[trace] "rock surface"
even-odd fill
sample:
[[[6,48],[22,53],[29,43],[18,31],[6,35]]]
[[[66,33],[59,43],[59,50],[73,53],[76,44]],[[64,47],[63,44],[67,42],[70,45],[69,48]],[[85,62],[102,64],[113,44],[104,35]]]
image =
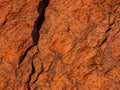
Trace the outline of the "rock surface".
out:
[[[0,0],[0,54],[0,90],[119,90],[120,86],[120,0]]]

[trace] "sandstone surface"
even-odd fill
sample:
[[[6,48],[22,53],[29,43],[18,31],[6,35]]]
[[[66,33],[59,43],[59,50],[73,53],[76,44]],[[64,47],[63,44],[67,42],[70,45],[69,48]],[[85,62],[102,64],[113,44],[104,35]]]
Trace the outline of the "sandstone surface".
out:
[[[0,90],[119,90],[120,88],[120,0],[0,0],[0,62]]]

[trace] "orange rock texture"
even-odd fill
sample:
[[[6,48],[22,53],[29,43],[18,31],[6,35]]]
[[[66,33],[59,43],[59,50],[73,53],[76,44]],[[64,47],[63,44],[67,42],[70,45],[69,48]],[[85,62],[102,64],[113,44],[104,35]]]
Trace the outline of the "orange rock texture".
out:
[[[0,0],[0,90],[120,90],[120,0]]]

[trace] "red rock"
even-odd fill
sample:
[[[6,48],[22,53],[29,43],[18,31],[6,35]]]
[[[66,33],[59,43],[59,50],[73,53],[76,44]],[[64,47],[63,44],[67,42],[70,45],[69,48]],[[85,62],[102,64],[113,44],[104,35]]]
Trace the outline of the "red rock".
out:
[[[0,10],[1,14],[0,19],[0,74],[0,90],[13,90],[11,89],[20,90],[63,90],[61,89],[70,90],[119,90],[120,86],[120,50],[120,19],[119,21],[120,13],[120,0],[59,0],[61,1],[55,0],[19,0],[0,0]]]

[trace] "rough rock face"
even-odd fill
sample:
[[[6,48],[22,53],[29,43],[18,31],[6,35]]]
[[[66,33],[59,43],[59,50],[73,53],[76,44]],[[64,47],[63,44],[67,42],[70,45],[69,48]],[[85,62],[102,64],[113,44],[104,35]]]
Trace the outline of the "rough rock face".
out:
[[[120,88],[120,0],[0,0],[0,90],[119,90]]]

